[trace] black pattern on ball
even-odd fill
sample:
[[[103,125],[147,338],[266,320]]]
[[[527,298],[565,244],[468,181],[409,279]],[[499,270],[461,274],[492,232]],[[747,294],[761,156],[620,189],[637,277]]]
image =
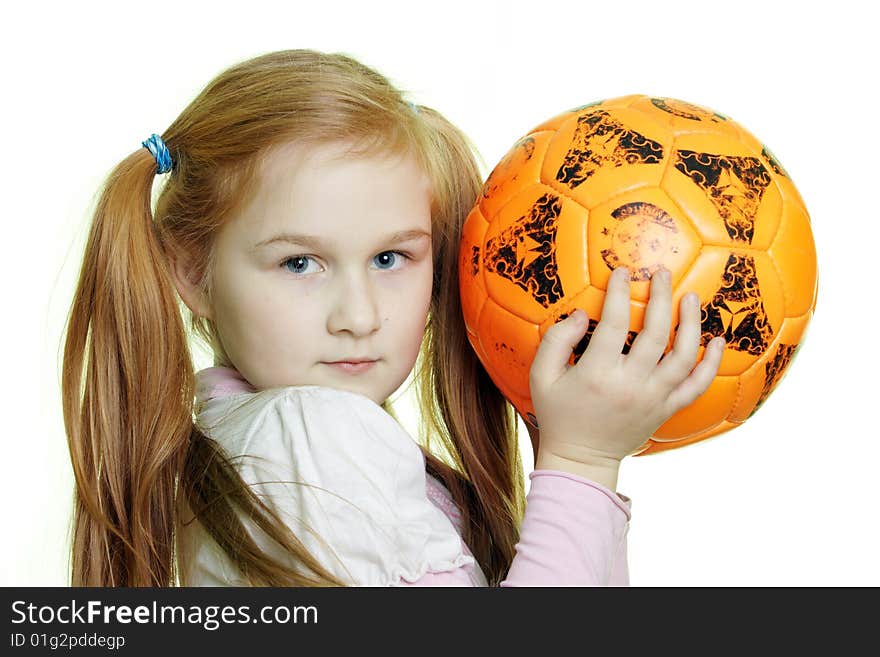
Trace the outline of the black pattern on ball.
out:
[[[627,127],[605,111],[599,110],[578,117],[575,131],[569,148],[555,177],[557,181],[573,189],[577,187],[602,168],[638,164],[659,164],[664,156],[663,145]]]
[[[681,118],[701,122],[711,122],[716,123],[730,120],[727,117],[717,112],[711,111],[684,101],[668,98],[650,98],[651,102],[654,106],[663,111]]]
[[[531,295],[534,300],[546,308],[551,306],[564,296],[563,286],[557,270],[556,255],[556,243],[557,223],[561,208],[561,199],[554,194],[546,193],[536,201],[527,214],[486,243],[485,264],[487,271],[495,273],[510,281]]]
[[[702,306],[701,323],[702,332],[701,343],[704,347],[716,336],[723,336],[726,341],[726,348],[758,356],[766,351],[775,333],[770,325],[768,316],[765,312],[754,260],[751,256],[731,253],[729,256],[722,279],[722,284],[708,303]]]
[[[789,365],[794,358],[800,345],[788,344],[780,344],[773,356],[765,365],[765,379],[761,394],[756,404],[749,416],[750,418],[763,404],[772,391],[781,380],[785,373]]]
[[[703,190],[723,220],[730,239],[751,244],[754,234],[754,222],[765,190],[771,182],[770,174],[757,158],[747,157],[718,155],[687,150],[678,150],[676,154],[675,168],[687,176]]]

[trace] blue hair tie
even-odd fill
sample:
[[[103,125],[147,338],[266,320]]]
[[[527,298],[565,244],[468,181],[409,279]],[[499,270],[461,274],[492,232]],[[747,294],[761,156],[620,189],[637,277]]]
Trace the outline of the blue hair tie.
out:
[[[142,142],[142,146],[148,149],[157,161],[157,174],[163,174],[172,170],[172,160],[169,150],[160,136],[154,133],[147,140]]]
[[[408,103],[412,110],[415,114],[419,114],[419,110],[417,105],[412,102]]]

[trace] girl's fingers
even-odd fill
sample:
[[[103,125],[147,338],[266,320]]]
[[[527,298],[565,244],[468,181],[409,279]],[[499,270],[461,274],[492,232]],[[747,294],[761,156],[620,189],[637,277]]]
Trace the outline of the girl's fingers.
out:
[[[569,316],[548,328],[540,342],[530,369],[529,382],[530,388],[533,392],[536,385],[543,387],[551,385],[563,375],[569,367],[568,362],[575,347],[584,336],[588,323],[586,312],[580,309],[576,309]]]
[[[695,293],[688,293],[682,297],[680,303],[679,322],[672,350],[667,354],[655,369],[652,378],[671,389],[676,388],[689,374],[694,367],[700,345],[701,329],[701,310],[698,297]]]
[[[668,414],[671,415],[689,405],[705,392],[716,376],[724,349],[724,338],[716,337],[709,343],[701,361],[686,380],[681,383],[669,396],[666,401]]]
[[[627,267],[619,267],[613,271],[609,279],[600,319],[585,351],[575,367],[582,365],[600,372],[606,371],[617,365],[622,354],[630,324],[630,276]]]
[[[668,270],[663,269],[654,273],[651,280],[650,299],[646,309],[644,325],[625,360],[625,368],[630,371],[634,379],[642,381],[652,374],[668,343],[671,319],[671,280]]]

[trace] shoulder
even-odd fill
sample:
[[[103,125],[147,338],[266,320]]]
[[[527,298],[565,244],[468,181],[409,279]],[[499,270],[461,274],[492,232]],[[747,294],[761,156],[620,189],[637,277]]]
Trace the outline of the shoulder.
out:
[[[463,546],[449,513],[455,507],[441,483],[434,481],[426,495],[425,456],[416,442],[397,421],[369,398],[354,393],[315,386],[296,386],[209,400],[199,417],[214,426],[209,435],[219,442],[233,459],[244,481],[272,507],[311,553],[345,579],[362,584],[381,585],[417,580],[427,572],[442,572],[475,562]]]
[[[275,452],[294,441],[303,446],[319,440],[345,443],[355,434],[368,444],[377,441],[387,443],[391,437],[399,439],[403,428],[384,409],[369,398],[359,393],[322,386],[307,385],[272,388],[256,392],[245,392],[207,400],[197,406],[197,426],[228,450],[237,453],[261,451],[270,446]]]
[[[402,425],[371,399],[357,393],[319,386],[290,386],[210,400],[199,415],[199,422],[208,436],[217,442],[249,483],[286,479],[321,487],[345,488],[358,498],[379,496],[386,501],[409,495],[420,488],[424,497],[425,481],[425,458],[419,446]]]

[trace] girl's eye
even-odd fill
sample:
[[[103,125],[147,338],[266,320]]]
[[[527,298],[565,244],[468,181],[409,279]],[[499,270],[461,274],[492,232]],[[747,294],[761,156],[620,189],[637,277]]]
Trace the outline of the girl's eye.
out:
[[[281,264],[282,267],[295,274],[300,275],[307,274],[307,262],[314,260],[311,256],[293,256],[284,260]],[[386,265],[392,265],[398,259],[393,256],[398,256],[405,261],[411,260],[411,257],[404,253],[399,251],[386,251],[377,255],[374,260],[380,264],[380,269],[387,271],[392,271],[395,269]]]
[[[404,262],[411,259],[408,255],[399,251],[387,251],[377,255],[374,259],[378,262],[381,262],[383,265],[387,264],[391,264],[397,260],[401,260],[401,267]],[[399,258],[392,258],[389,256],[399,256]],[[385,270],[391,270],[390,266],[389,268]]]
[[[302,274],[306,273],[304,268],[306,263],[313,259],[308,256],[294,256],[286,259],[281,263],[281,267],[282,267],[295,274]],[[288,267],[288,264],[292,264],[294,267]]]

